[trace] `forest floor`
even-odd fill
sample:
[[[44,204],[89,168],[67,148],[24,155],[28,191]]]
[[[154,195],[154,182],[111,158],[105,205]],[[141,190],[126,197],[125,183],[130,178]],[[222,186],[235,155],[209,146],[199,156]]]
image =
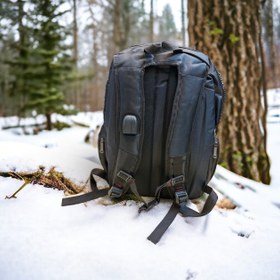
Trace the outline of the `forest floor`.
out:
[[[19,188],[24,182],[13,178],[0,177],[0,280],[63,280],[92,279],[97,280],[112,279],[129,280],[133,279],[170,280],[199,279],[203,280],[238,279],[261,279],[280,280],[280,274],[280,145],[280,122],[268,122],[268,149],[271,160],[272,184],[268,186],[241,177],[219,166],[210,184],[218,191],[219,198],[228,197],[238,206],[234,209],[228,210],[217,207],[206,217],[196,218],[187,218],[177,217],[159,243],[155,245],[146,239],[169,209],[171,202],[166,199],[149,212],[138,214],[139,203],[131,200],[109,205],[102,199],[71,207],[61,207],[61,199],[65,196],[62,191],[42,187],[41,185],[28,184],[17,195],[17,199],[4,199]],[[0,171],[34,172],[42,165],[48,170],[54,167],[77,184],[83,184],[87,179],[91,168],[99,166],[97,151],[92,145],[83,142],[89,128],[73,127],[60,131],[42,132],[37,135],[22,135],[20,129],[0,130]],[[100,113],[80,114],[77,118],[77,122],[89,121],[93,126],[102,121]],[[16,119],[0,119],[0,125],[16,123]]]

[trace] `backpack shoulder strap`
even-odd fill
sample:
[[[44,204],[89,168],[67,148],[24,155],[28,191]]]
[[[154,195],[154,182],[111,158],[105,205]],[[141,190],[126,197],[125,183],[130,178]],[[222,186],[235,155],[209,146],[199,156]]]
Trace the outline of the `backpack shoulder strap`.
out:
[[[135,184],[134,175],[138,168],[140,162],[142,147],[144,132],[143,84],[144,67],[146,62],[145,58],[144,47],[135,46],[115,55],[114,59],[115,79],[115,88],[118,98],[118,114],[117,118],[119,121],[119,135],[116,135],[118,143],[118,150],[112,179],[113,185],[109,193],[111,197],[119,197],[129,189],[142,201],[145,202],[139,195]]]

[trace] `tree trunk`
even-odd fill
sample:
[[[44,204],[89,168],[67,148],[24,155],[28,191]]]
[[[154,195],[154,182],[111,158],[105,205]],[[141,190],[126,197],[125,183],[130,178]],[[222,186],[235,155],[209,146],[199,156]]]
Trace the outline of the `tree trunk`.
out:
[[[77,0],[73,0],[73,58],[75,67],[77,68],[78,60],[78,33],[77,16]]]
[[[149,27],[149,38],[150,42],[153,42],[154,40],[154,1],[152,0],[150,0],[150,12]]]
[[[181,22],[182,26],[181,30],[182,36],[182,40],[183,46],[186,46],[186,31],[185,16],[185,0],[181,0]]]
[[[26,39],[26,29],[23,22],[24,22],[24,17],[25,13],[24,10],[24,6],[25,2],[22,0],[18,0],[17,2],[18,14],[18,18],[17,16],[18,22],[19,46],[19,56],[22,61],[26,61],[27,57],[27,52],[26,48],[27,44]],[[27,99],[25,91],[25,82],[21,81],[25,78],[23,78],[23,74],[26,68],[27,67],[23,64],[20,66],[21,70],[19,72],[16,83],[17,83],[16,87],[22,87],[20,91],[19,89],[20,94],[19,99],[19,108],[18,115],[23,117],[24,113],[23,109],[24,107]]]
[[[236,173],[255,180],[270,184],[270,164],[266,149],[266,130],[264,101],[261,92],[265,87],[262,72],[261,62],[263,57],[260,36],[260,1],[248,0],[225,1],[212,0],[206,1],[198,0],[188,0],[189,37],[190,45],[208,54],[222,74],[227,92],[227,98],[224,110],[223,120],[220,126],[219,131],[221,146],[220,160],[222,165]]]
[[[114,10],[113,19],[113,25],[114,23],[113,30],[113,36],[114,48],[113,53],[116,53],[121,50],[120,49],[121,39],[122,34],[121,29],[121,0],[115,0]]]
[[[52,113],[47,113],[45,114],[46,120],[46,130],[50,130],[48,131],[52,130],[51,114]]]

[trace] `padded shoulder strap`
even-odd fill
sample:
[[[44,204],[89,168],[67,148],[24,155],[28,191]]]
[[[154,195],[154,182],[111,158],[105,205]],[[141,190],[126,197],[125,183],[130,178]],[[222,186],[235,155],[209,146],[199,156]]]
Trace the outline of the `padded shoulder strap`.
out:
[[[169,158],[165,161],[170,165],[166,167],[170,176],[178,176],[183,174],[180,170],[176,171],[172,170],[175,165],[176,169],[180,164],[184,171],[184,163],[188,145],[189,137],[191,132],[193,119],[195,114],[196,106],[197,105],[202,87],[208,72],[208,66],[204,63],[197,64],[197,60],[189,59],[189,65],[192,66],[191,63],[193,63],[193,67],[186,67],[182,57],[181,63],[179,66],[179,72],[177,89],[173,104],[172,113],[167,139],[167,154]],[[189,75],[189,69],[193,68],[195,69],[195,75]]]
[[[116,69],[116,75],[119,107],[119,137],[119,145],[118,154],[115,166],[114,179],[121,169],[131,175],[136,171],[139,163],[139,156],[141,152],[143,137],[143,120],[144,122],[142,103],[142,79],[143,73],[141,68],[133,67],[121,67]]]

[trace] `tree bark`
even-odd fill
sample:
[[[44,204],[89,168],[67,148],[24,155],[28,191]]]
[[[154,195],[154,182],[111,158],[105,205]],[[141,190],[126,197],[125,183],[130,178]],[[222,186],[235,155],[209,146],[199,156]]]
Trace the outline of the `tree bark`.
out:
[[[208,54],[222,74],[227,92],[227,99],[224,110],[223,120],[219,128],[219,133],[221,145],[220,164],[240,175],[269,184],[270,180],[270,164],[266,148],[266,111],[263,96],[260,91],[265,89],[265,82],[262,78],[263,69],[260,63],[263,57],[260,36],[261,29],[260,22],[260,1],[248,0],[225,1],[213,0],[206,1],[200,0],[188,0],[189,37],[190,45]]]
[[[51,131],[52,129],[51,114],[52,113],[47,113],[45,114],[46,120],[46,130],[47,130]]]

